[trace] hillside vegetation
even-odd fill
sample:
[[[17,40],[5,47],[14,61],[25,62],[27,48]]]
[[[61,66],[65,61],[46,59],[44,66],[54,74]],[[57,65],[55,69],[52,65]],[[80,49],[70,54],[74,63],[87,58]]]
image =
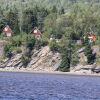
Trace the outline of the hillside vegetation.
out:
[[[83,0],[85,1],[79,0],[20,0],[22,1],[16,0],[7,0],[3,1],[0,1],[2,6],[1,5],[0,12],[0,38],[5,40],[7,41],[5,45],[4,46],[4,58],[8,57],[10,60],[14,54],[11,52],[15,51],[18,53],[22,53],[21,59],[21,63],[22,61],[24,67],[28,67],[28,65],[31,61],[31,56],[34,55],[34,49],[39,50],[43,47],[49,45],[50,49],[54,54],[58,52],[62,55],[62,60],[58,70],[63,71],[70,71],[70,68],[76,66],[79,62],[80,64],[79,50],[84,47],[85,49],[82,51],[87,59],[86,61],[82,62],[88,65],[94,64],[95,62],[99,64],[100,62],[100,55],[96,53],[93,53],[93,51],[92,47],[96,45],[98,47],[100,47],[100,7],[99,0]],[[9,39],[4,38],[4,34],[2,32],[3,28],[6,24],[9,25],[13,32],[13,36]],[[42,34],[42,39],[38,40],[33,38],[33,36],[29,34],[30,32],[34,27],[38,27]],[[96,42],[89,43],[89,38],[88,40],[87,32],[92,32],[95,34],[96,38]],[[82,37],[85,33],[86,37],[84,40]],[[51,42],[50,38],[52,38]]]
[[[0,4],[4,9],[8,10],[10,8],[19,8],[17,7],[22,6],[24,8],[31,6],[39,5],[43,6],[44,5],[47,9],[47,7],[51,7],[55,5],[58,7],[62,7],[62,6],[66,8],[70,8],[74,3],[79,3],[83,5],[84,4],[92,5],[93,4],[98,5],[98,4],[100,1],[100,0],[1,0],[0,3]]]

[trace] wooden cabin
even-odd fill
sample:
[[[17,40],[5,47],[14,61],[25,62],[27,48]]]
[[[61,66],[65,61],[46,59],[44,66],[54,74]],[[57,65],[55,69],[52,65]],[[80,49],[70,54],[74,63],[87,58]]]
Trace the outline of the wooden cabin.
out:
[[[93,31],[88,31],[86,35],[85,33],[82,38],[85,40],[86,36],[87,34],[88,36],[89,42],[91,43],[92,42],[96,42],[96,36],[95,36]]]
[[[92,42],[96,42],[96,36],[94,34],[90,34],[89,36],[88,34],[89,41]]]
[[[4,33],[6,37],[11,37],[12,36],[12,32],[11,28],[7,25],[6,24],[2,32]]]
[[[41,33],[36,26],[30,33],[31,34],[35,35],[34,36],[34,38],[38,39],[42,38],[42,34]]]

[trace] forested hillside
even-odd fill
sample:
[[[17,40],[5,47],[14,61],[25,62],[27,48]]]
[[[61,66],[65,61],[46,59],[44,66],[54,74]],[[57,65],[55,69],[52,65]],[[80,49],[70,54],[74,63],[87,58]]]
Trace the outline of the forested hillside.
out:
[[[79,64],[79,55],[77,52],[79,49],[85,47],[84,56],[86,56],[88,61],[84,61],[84,63],[89,64],[94,64],[96,61],[99,65],[100,63],[100,54],[93,54],[92,48],[91,47],[96,45],[99,46],[100,44],[100,7],[99,0],[20,0],[1,0],[0,3],[1,6],[0,11],[0,37],[1,39],[5,39],[3,34],[2,31],[5,25],[9,25],[12,30],[13,34],[12,38],[7,40],[9,43],[5,44],[4,49],[4,56],[7,57],[11,57],[12,55],[12,51],[16,50],[17,52],[21,51],[19,46],[21,46],[28,49],[29,50],[25,49],[25,50],[22,56],[22,61],[25,66],[26,67],[29,62],[30,62],[33,48],[34,49],[39,49],[44,46],[49,45],[50,48],[53,53],[57,52],[61,53],[62,57],[62,60],[61,65],[58,70],[65,71],[69,71],[70,67],[73,66],[77,65],[78,62]],[[38,40],[35,39],[29,34],[31,30],[32,30],[36,27],[39,29],[42,34],[42,39]],[[89,40],[87,34],[94,34],[96,38],[96,42],[89,43]],[[86,35],[86,39],[83,39],[84,35]],[[58,43],[57,40],[61,40]],[[49,40],[52,38],[51,42]]]
[[[39,5],[45,5],[46,9],[47,7],[51,7],[55,5],[58,7],[62,7],[62,6],[66,8],[69,8],[70,7],[75,3],[87,4],[91,5],[95,3],[97,5],[100,1],[100,0],[0,0],[0,4],[4,9],[8,10],[10,8],[18,8],[20,5],[25,8],[30,6]]]

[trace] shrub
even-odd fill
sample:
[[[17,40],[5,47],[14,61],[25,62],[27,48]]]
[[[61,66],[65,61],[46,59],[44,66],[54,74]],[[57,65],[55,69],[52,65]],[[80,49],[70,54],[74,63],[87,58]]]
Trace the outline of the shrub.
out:
[[[24,55],[22,55],[21,60],[24,66],[26,67],[30,60],[28,56]]]
[[[48,44],[48,40],[43,40],[42,38],[41,45],[42,46],[47,46]]]
[[[72,67],[76,66],[79,61],[78,55],[76,54],[72,57],[71,62]]]
[[[1,33],[0,36],[1,39],[3,40],[5,36],[5,34],[3,33]]]
[[[18,53],[22,53],[22,50],[20,48],[16,48],[16,52]]]
[[[5,44],[4,47],[4,56],[6,57],[11,58],[12,54],[11,44]]]
[[[55,39],[53,39],[49,44],[51,51],[56,52],[54,51],[58,51],[58,46]]]
[[[35,44],[35,48],[38,50],[41,49],[42,44],[41,40],[36,40]]]
[[[31,50],[34,48],[35,43],[35,39],[34,39],[33,35],[27,35],[26,40],[26,48],[30,48],[28,49]]]
[[[21,39],[22,45],[26,45],[26,41],[27,35],[26,33],[22,33],[22,38]]]
[[[16,47],[21,45],[21,39],[20,35],[16,36],[15,36],[10,39],[10,43],[11,43],[13,47]]]

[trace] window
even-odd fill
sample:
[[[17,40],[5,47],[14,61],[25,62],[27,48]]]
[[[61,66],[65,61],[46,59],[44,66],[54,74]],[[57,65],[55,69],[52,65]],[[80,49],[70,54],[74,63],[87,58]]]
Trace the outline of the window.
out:
[[[5,31],[8,31],[8,29],[9,28],[5,27]]]
[[[8,33],[6,34],[8,38],[9,37],[11,36],[11,33]]]
[[[36,38],[39,39],[40,39],[40,35],[36,35]]]
[[[34,30],[34,33],[37,33],[37,30]]]

